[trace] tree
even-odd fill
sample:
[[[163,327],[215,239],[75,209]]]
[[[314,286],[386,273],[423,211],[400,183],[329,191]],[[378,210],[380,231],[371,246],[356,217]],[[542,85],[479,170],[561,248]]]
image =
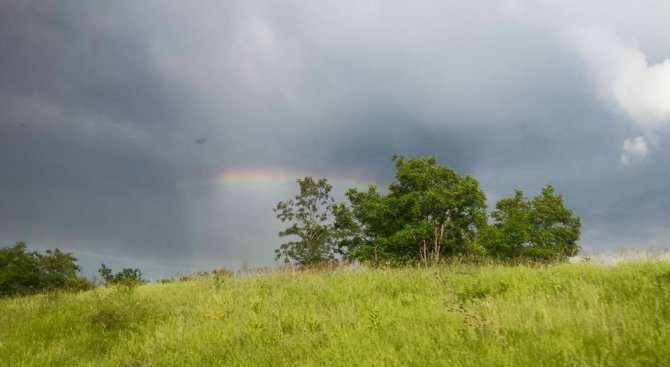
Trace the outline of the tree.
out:
[[[580,236],[581,220],[573,214],[572,210],[565,208],[562,196],[555,193],[552,186],[546,186],[541,190],[541,194],[530,201],[521,190],[515,190],[514,196],[500,200],[496,205],[496,210],[491,214],[495,224],[488,231],[484,242],[489,251],[495,256],[508,258],[519,257],[527,257],[548,260],[563,259],[576,254],[580,249],[577,243]]]
[[[336,226],[349,228],[352,234],[338,243],[348,247],[350,256],[362,260],[378,260],[382,258],[401,261],[418,259],[425,263],[429,261],[439,261],[441,256],[468,253],[478,250],[476,240],[477,231],[486,224],[486,211],[485,196],[476,180],[470,176],[461,176],[449,167],[438,164],[435,156],[406,159],[401,155],[392,157],[396,167],[396,181],[389,186],[389,194],[381,195],[373,185],[365,193],[351,188],[347,195],[350,202],[350,214],[346,214],[345,208],[340,208]],[[345,222],[341,218],[349,220]]]
[[[102,263],[100,268],[99,268],[98,272],[102,277],[106,284],[113,284],[134,285],[146,283],[146,280],[142,278],[142,272],[138,269],[128,268],[124,268],[120,271],[116,273],[113,273],[112,269],[103,264]]]
[[[98,272],[106,283],[112,283],[114,279],[114,275],[112,269],[108,267],[103,263],[99,269],[98,268]]]
[[[53,250],[46,250],[44,255],[35,252],[38,267],[42,275],[43,282],[47,288],[54,289],[62,289],[67,288],[84,289],[90,287],[88,280],[78,276],[80,269],[76,262],[77,260],[72,253],[64,252],[58,249]]]
[[[531,236],[533,230],[532,221],[532,204],[521,190],[516,190],[513,197],[501,199],[496,205],[496,209],[490,214],[496,224],[488,230],[484,236],[483,241],[487,246],[490,253],[496,256],[509,258],[521,256],[524,249],[530,246]]]
[[[442,253],[451,254],[468,252],[466,247],[474,242],[477,230],[486,220],[486,211],[485,196],[476,180],[470,176],[461,177],[451,168],[438,164],[435,156],[405,160],[403,156],[397,154],[394,158],[397,171],[396,175],[397,183],[392,183],[389,189],[390,196],[395,198],[400,207],[406,215],[405,220],[405,228],[415,233],[414,237],[422,242],[422,259],[425,263],[430,256],[434,261],[438,261]]]
[[[63,252],[58,249],[54,250],[47,250],[44,255],[36,251],[28,252],[25,242],[17,242],[14,246],[0,248],[0,296],[22,295],[58,289],[71,290],[83,290],[92,287],[91,282],[79,275],[80,267],[76,264],[77,260],[71,253]]]
[[[26,244],[23,242],[18,242],[13,246],[0,249],[0,295],[6,296],[10,295],[27,294],[33,293],[43,289],[42,275],[38,266],[34,254],[26,251]]]
[[[541,194],[533,199],[532,205],[533,209],[532,214],[532,218],[533,232],[531,237],[532,249],[534,256],[563,258],[576,255],[581,248],[576,244],[580,237],[581,231],[581,219],[573,214],[572,210],[565,208],[562,195],[555,193],[553,187],[549,185],[542,189]]]
[[[296,239],[283,244],[275,251],[277,259],[284,258],[284,262],[293,262],[303,265],[319,263],[327,260],[334,259],[335,255],[333,244],[334,235],[331,217],[334,199],[331,193],[332,187],[325,178],[321,178],[316,181],[310,176],[297,180],[300,192],[292,199],[278,203],[274,210],[277,218],[284,222],[292,222],[290,226],[279,233],[279,238],[290,237]]]

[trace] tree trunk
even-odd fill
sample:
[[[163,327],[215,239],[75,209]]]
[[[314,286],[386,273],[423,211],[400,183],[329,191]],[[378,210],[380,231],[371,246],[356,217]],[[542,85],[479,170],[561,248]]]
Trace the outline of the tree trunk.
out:
[[[441,246],[442,240],[444,236],[444,227],[445,227],[444,223],[442,223],[439,228],[435,228],[434,231],[433,255],[433,259],[436,263],[439,262],[440,258],[441,250]]]
[[[423,240],[422,241],[422,259],[425,265],[427,266],[428,258],[428,254],[427,243],[425,239]]]

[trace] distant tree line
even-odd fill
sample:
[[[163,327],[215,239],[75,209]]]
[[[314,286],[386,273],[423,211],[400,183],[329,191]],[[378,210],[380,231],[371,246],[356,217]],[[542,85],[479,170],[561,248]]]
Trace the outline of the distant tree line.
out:
[[[421,263],[435,263],[446,257],[465,256],[505,259],[519,258],[546,261],[563,260],[578,253],[581,222],[570,209],[565,208],[562,195],[556,193],[551,185],[544,187],[538,196],[529,200],[521,190],[516,190],[512,197],[499,200],[491,214],[487,213],[486,198],[476,179],[469,175],[462,176],[450,167],[438,164],[435,156],[408,159],[400,154],[393,157],[396,170],[395,180],[384,194],[371,184],[367,190],[349,189],[346,195],[348,202],[336,203],[332,194],[332,187],[325,178],[315,180],[311,177],[298,179],[299,193],[292,199],[279,202],[274,210],[278,219],[291,225],[278,234],[291,239],[276,250],[276,258],[295,264],[313,264],[338,259],[368,262]]]
[[[77,259],[72,253],[64,252],[58,249],[52,250],[47,250],[43,253],[36,251],[28,251],[25,242],[17,242],[14,246],[0,247],[0,297],[9,296],[26,295],[58,290],[73,291],[89,290],[97,284],[81,275],[81,269],[77,263]],[[131,285],[140,284],[145,282],[139,269],[126,268],[114,274],[111,269],[102,264],[99,271],[104,284],[118,284]]]

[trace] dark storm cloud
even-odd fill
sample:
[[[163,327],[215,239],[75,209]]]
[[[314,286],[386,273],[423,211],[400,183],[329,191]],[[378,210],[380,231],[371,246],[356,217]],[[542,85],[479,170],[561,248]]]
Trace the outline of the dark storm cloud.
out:
[[[663,15],[664,4],[651,1],[643,14],[633,16],[623,0],[605,7],[570,1],[538,4],[522,1],[426,2],[285,2],[280,6],[264,1],[201,2],[159,1],[74,2],[0,1],[0,186],[0,240],[4,244],[23,239],[38,247],[62,247],[86,255],[89,262],[133,263],[153,269],[154,275],[212,266],[271,263],[278,227],[270,208],[291,193],[287,187],[234,188],[215,183],[215,177],[228,169],[275,168],[370,180],[386,187],[393,174],[391,154],[422,155],[437,154],[443,162],[479,178],[491,203],[519,187],[535,194],[543,184],[553,183],[584,221],[584,246],[598,248],[662,243],[670,217],[664,209],[668,193],[667,134],[661,127],[648,134],[611,100],[603,101],[598,91],[605,85],[575,46],[583,33],[569,33],[573,26],[598,25],[603,21],[616,28],[625,52],[625,40],[634,39],[651,61],[660,62],[670,55],[670,47],[661,35],[668,30]],[[651,152],[636,164],[625,168],[619,163],[623,140],[645,133]]]
[[[179,218],[181,212],[175,192],[175,177],[166,161],[155,156],[142,145],[142,139],[116,125],[84,127],[64,121],[67,117],[50,116],[17,118],[22,123],[17,125],[11,114],[3,117],[5,138],[1,146],[3,178],[0,188],[3,210],[0,214],[4,242],[10,239],[28,239],[48,245],[53,241],[84,250],[92,243],[99,243],[102,251],[109,253],[131,251],[145,256],[154,251],[147,245],[163,238],[172,240],[160,243],[161,250],[179,253],[179,243],[184,241]]]

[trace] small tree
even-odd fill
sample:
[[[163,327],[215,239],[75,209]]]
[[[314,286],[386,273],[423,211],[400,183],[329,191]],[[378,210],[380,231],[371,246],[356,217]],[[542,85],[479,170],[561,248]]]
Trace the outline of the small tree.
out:
[[[112,269],[108,267],[103,263],[97,272],[101,275],[106,284],[111,284],[134,285],[146,283],[146,279],[143,279],[141,271],[138,269],[129,268],[125,268],[120,271],[116,273],[113,273]]]
[[[14,246],[8,247],[4,247],[0,249],[0,295],[6,296],[35,293],[45,288],[43,282],[43,275],[39,268],[35,254],[27,251],[25,242],[17,242]]]
[[[533,231],[532,218],[532,204],[521,190],[516,190],[513,197],[501,199],[496,205],[496,209],[490,214],[495,222],[494,226],[489,228],[484,234],[483,241],[487,246],[490,253],[500,257],[516,257],[521,256],[525,249],[531,245],[531,235]]]
[[[325,178],[316,180],[309,176],[302,179],[298,179],[299,193],[291,200],[279,202],[274,209],[277,218],[284,222],[292,222],[290,226],[279,233],[279,238],[292,237],[296,239],[283,244],[275,251],[277,259],[284,258],[285,263],[295,262],[302,265],[318,263],[334,258],[333,243],[333,226],[330,219],[331,211],[334,205],[334,199],[331,193],[332,187]]]
[[[533,233],[531,237],[531,241],[533,245],[532,249],[535,256],[564,258],[576,255],[581,248],[576,244],[580,237],[581,221],[579,217],[574,216],[573,211],[564,207],[563,199],[562,195],[555,193],[553,187],[549,185],[542,189],[541,194],[533,199],[532,205],[533,209],[532,216]]]
[[[101,276],[105,283],[112,283],[114,279],[114,275],[112,269],[108,267],[103,263],[99,269],[98,268],[98,272]]]
[[[496,205],[496,209],[492,214],[495,224],[489,228],[483,241],[491,254],[496,256],[509,258],[522,256],[537,259],[549,260],[562,259],[576,254],[580,249],[577,243],[580,236],[581,220],[573,214],[572,210],[565,208],[562,196],[555,193],[552,186],[546,186],[542,190],[540,195],[529,201],[521,190],[515,190],[515,196],[500,200]]]
[[[58,249],[53,250],[46,250],[44,254],[35,253],[38,266],[42,274],[44,284],[47,288],[54,289],[62,289],[66,288],[77,289],[84,289],[90,287],[90,282],[79,275],[80,269],[76,262],[77,260],[72,253],[64,252]]]

